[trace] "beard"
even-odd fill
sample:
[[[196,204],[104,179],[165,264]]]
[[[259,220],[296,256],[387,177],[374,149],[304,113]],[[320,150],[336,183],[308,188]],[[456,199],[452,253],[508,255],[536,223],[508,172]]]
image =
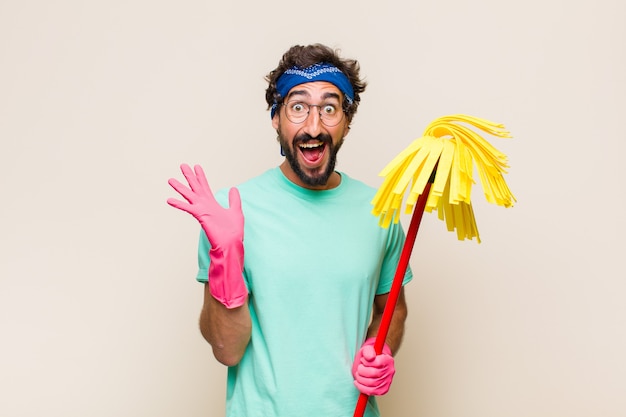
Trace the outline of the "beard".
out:
[[[325,134],[321,134],[314,138],[309,135],[304,134],[294,137],[291,147],[280,131],[278,133],[279,142],[286,158],[291,168],[301,181],[308,186],[312,187],[325,186],[334,171],[337,159],[337,154],[343,143],[343,138],[336,144],[334,144],[330,135]],[[327,164],[314,172],[307,172],[298,161],[297,154],[297,149],[298,143],[304,143],[313,139],[324,142],[329,156]]]

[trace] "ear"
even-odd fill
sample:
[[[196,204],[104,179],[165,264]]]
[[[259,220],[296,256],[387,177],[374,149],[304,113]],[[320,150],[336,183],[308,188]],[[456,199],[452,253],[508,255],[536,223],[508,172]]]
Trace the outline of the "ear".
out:
[[[279,123],[279,117],[278,112],[276,112],[273,117],[272,120],[272,125],[274,129],[278,131]]]
[[[350,131],[350,127],[349,122],[346,121],[346,123],[344,127],[344,131],[342,135],[342,138],[345,138],[348,134]]]

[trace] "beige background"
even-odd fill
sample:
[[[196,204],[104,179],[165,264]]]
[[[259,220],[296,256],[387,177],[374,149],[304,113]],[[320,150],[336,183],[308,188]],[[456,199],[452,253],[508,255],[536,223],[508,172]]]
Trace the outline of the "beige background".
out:
[[[241,2],[115,0],[0,1],[0,415],[9,417],[216,416],[223,415],[225,369],[216,363],[196,328],[202,288],[195,281],[197,227],[193,219],[165,205],[172,192],[166,183],[181,162],[202,163],[214,188],[233,185],[281,162],[264,101],[264,75],[276,65],[281,54],[292,44],[321,41],[359,59],[370,84],[339,159],[339,168],[378,187],[377,171],[421,133],[430,120],[451,113],[465,113],[505,123],[515,138],[491,142],[509,156],[511,167],[507,180],[519,201],[511,210],[485,204],[479,185],[472,195],[483,243],[458,242],[433,215],[425,215],[412,260],[417,277],[407,289],[410,311],[405,342],[397,358],[398,373],[390,394],[380,400],[386,417],[621,417],[626,415],[626,324],[624,256],[626,45],[626,6],[622,0],[441,1]]]

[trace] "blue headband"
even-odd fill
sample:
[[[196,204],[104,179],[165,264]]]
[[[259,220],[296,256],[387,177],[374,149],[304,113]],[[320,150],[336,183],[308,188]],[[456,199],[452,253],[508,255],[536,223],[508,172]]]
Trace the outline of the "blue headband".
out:
[[[344,73],[335,66],[328,63],[318,63],[303,69],[295,66],[285,71],[278,79],[276,83],[276,89],[283,99],[293,87],[305,83],[319,81],[324,81],[329,82],[336,86],[345,96],[349,104],[352,104],[354,100],[354,90],[349,80]],[[278,103],[275,101],[271,108],[271,116],[273,119]]]

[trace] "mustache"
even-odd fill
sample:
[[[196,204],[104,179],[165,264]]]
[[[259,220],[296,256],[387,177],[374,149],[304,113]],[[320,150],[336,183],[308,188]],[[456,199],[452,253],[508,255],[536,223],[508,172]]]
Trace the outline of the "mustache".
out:
[[[306,133],[302,133],[302,134],[295,136],[293,140],[294,143],[300,143],[298,142],[307,143],[305,142],[316,140],[314,141],[319,141],[323,142],[328,145],[332,144],[332,139],[330,135],[323,133],[315,137],[313,137],[310,135]]]

